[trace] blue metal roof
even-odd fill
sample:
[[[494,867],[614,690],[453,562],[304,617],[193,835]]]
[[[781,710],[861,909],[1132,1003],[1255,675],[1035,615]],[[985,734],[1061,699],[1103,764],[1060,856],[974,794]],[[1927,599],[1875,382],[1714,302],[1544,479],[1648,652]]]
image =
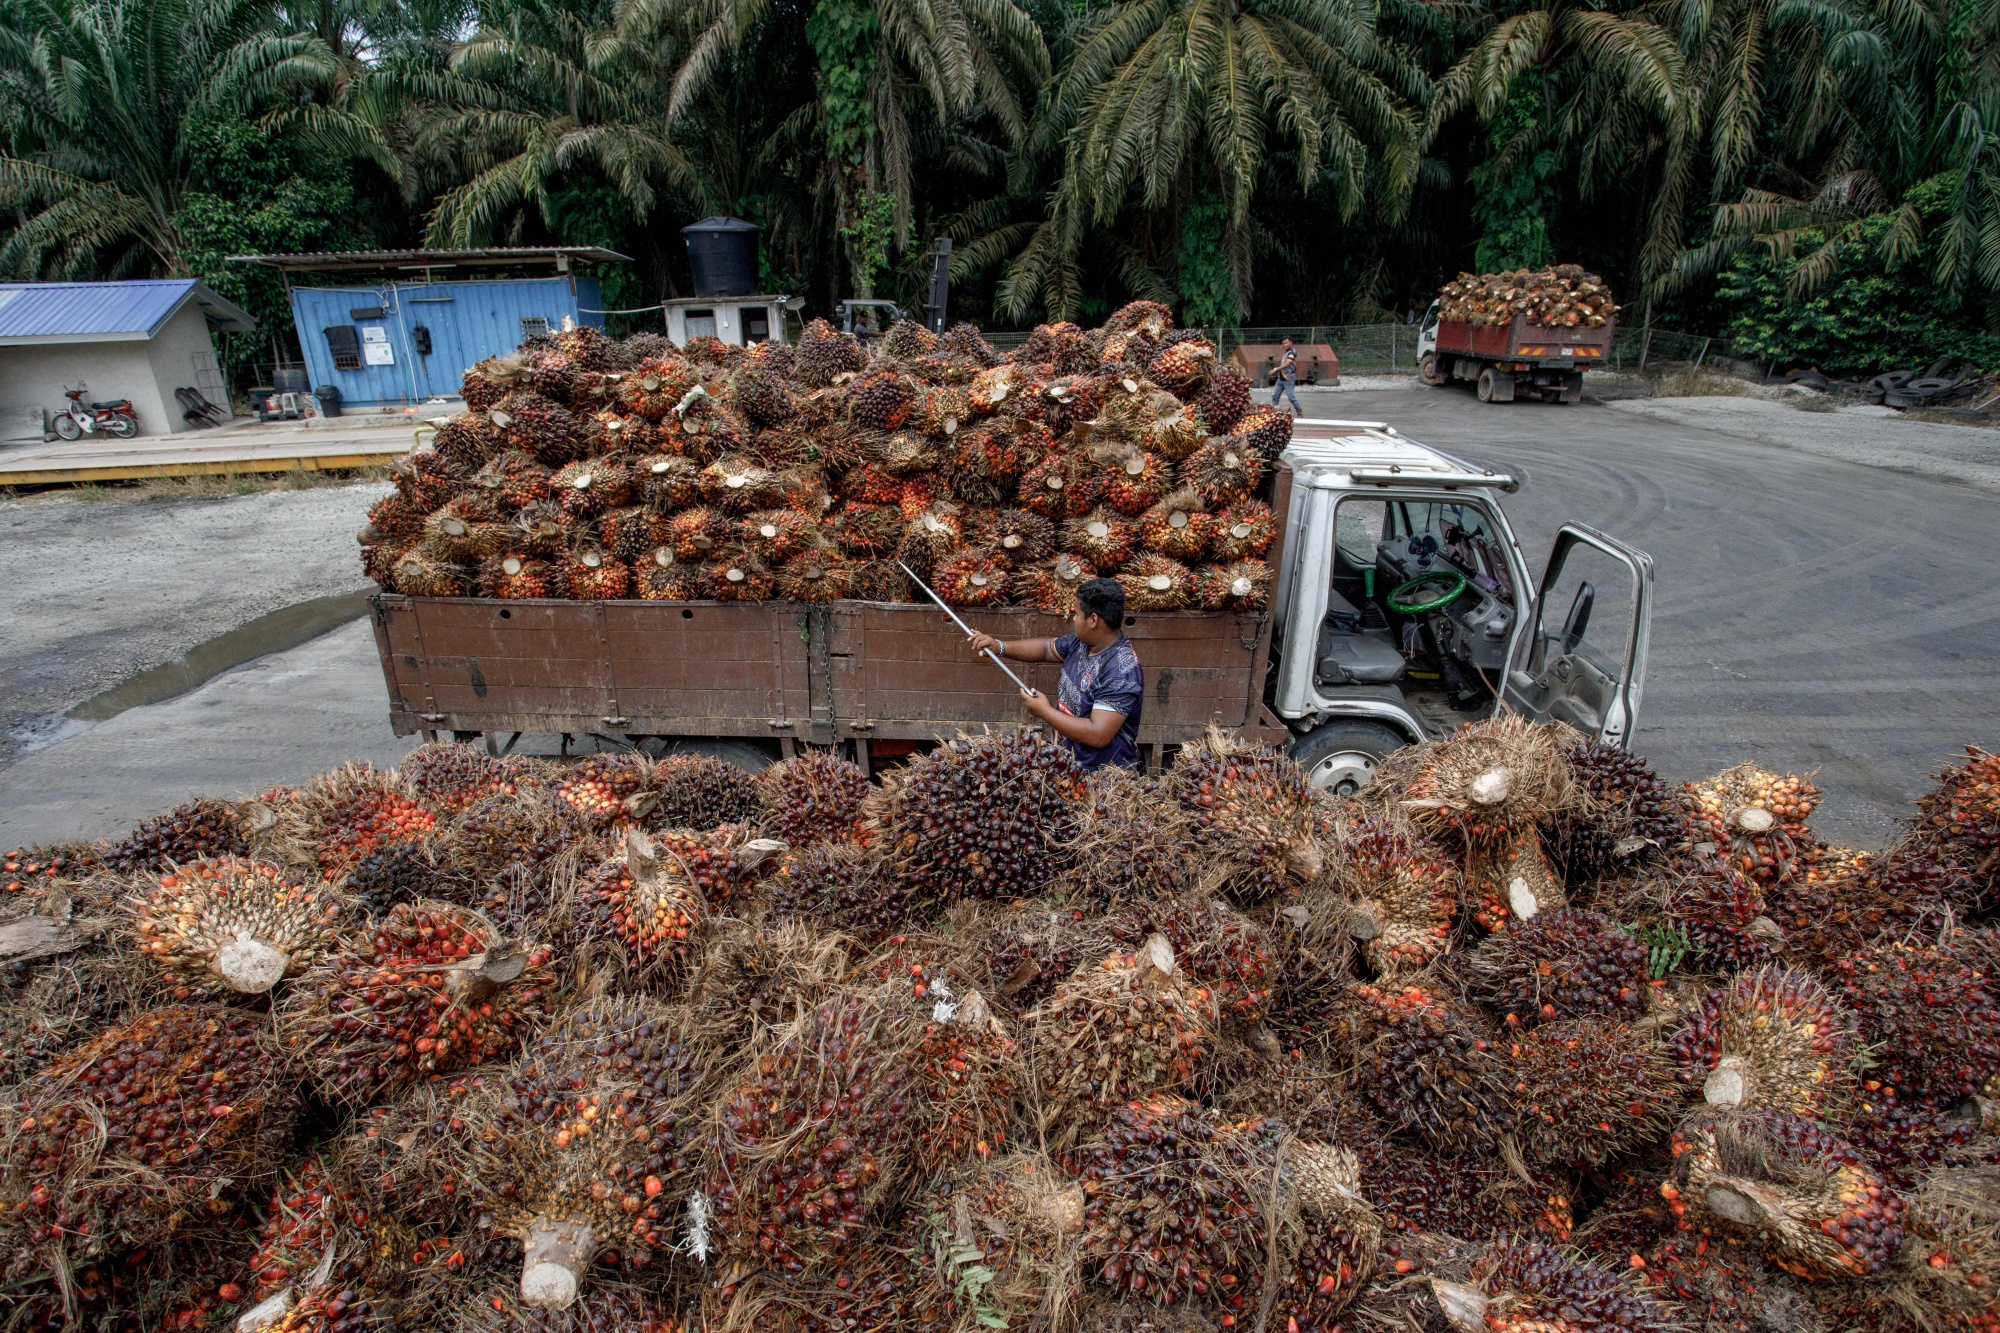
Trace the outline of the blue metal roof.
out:
[[[35,344],[150,340],[185,303],[194,300],[217,328],[243,332],[255,327],[255,319],[193,278],[94,282],[0,283],[0,346]]]

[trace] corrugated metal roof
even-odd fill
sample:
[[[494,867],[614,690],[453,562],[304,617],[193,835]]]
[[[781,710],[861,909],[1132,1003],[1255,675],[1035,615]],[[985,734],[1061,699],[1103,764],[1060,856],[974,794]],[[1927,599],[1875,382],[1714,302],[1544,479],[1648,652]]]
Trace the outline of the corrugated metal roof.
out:
[[[342,272],[388,270],[416,270],[467,267],[495,267],[554,264],[559,260],[596,264],[633,261],[626,255],[598,246],[556,246],[552,247],[494,247],[463,249],[432,249],[242,255],[229,256],[230,262],[255,263],[286,272]]]
[[[217,326],[237,332],[255,328],[255,319],[193,278],[96,282],[0,283],[0,346],[75,342],[142,341],[152,339],[183,305],[193,299]]]

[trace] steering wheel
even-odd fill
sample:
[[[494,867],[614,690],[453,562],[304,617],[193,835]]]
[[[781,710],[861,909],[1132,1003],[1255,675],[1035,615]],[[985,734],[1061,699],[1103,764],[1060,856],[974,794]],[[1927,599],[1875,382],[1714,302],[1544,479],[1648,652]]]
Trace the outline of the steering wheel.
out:
[[[1426,572],[1399,585],[1389,593],[1386,600],[1389,609],[1405,615],[1416,614],[1439,609],[1458,599],[1469,585],[1470,580],[1464,573],[1449,569],[1439,569]],[[1406,596],[1427,585],[1444,585],[1445,591],[1422,601],[1406,600]]]

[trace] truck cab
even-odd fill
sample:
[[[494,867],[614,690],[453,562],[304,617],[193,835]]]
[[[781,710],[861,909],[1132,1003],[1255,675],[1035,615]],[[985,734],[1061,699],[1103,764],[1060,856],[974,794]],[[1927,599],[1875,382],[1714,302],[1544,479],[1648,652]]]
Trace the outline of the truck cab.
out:
[[[1296,734],[1289,748],[1316,786],[1349,793],[1367,784],[1381,759],[1403,745],[1436,738],[1505,707],[1529,719],[1563,721],[1591,737],[1624,747],[1636,724],[1646,664],[1653,573],[1647,554],[1582,524],[1567,524],[1556,534],[1546,568],[1531,572],[1500,501],[1520,488],[1514,477],[1466,463],[1402,435],[1386,423],[1300,418],[1284,458],[1293,471],[1272,608],[1278,636],[1268,705]]]

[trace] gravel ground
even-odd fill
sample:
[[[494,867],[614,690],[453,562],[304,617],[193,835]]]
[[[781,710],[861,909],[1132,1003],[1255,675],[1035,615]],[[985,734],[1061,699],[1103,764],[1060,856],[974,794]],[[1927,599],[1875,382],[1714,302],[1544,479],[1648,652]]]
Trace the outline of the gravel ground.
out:
[[[265,614],[306,600],[365,589],[353,536],[379,483],[200,500],[81,501],[66,494],[0,503],[0,562],[16,572],[0,589],[0,766],[46,737],[50,718],[142,671],[172,661],[197,644]]]

